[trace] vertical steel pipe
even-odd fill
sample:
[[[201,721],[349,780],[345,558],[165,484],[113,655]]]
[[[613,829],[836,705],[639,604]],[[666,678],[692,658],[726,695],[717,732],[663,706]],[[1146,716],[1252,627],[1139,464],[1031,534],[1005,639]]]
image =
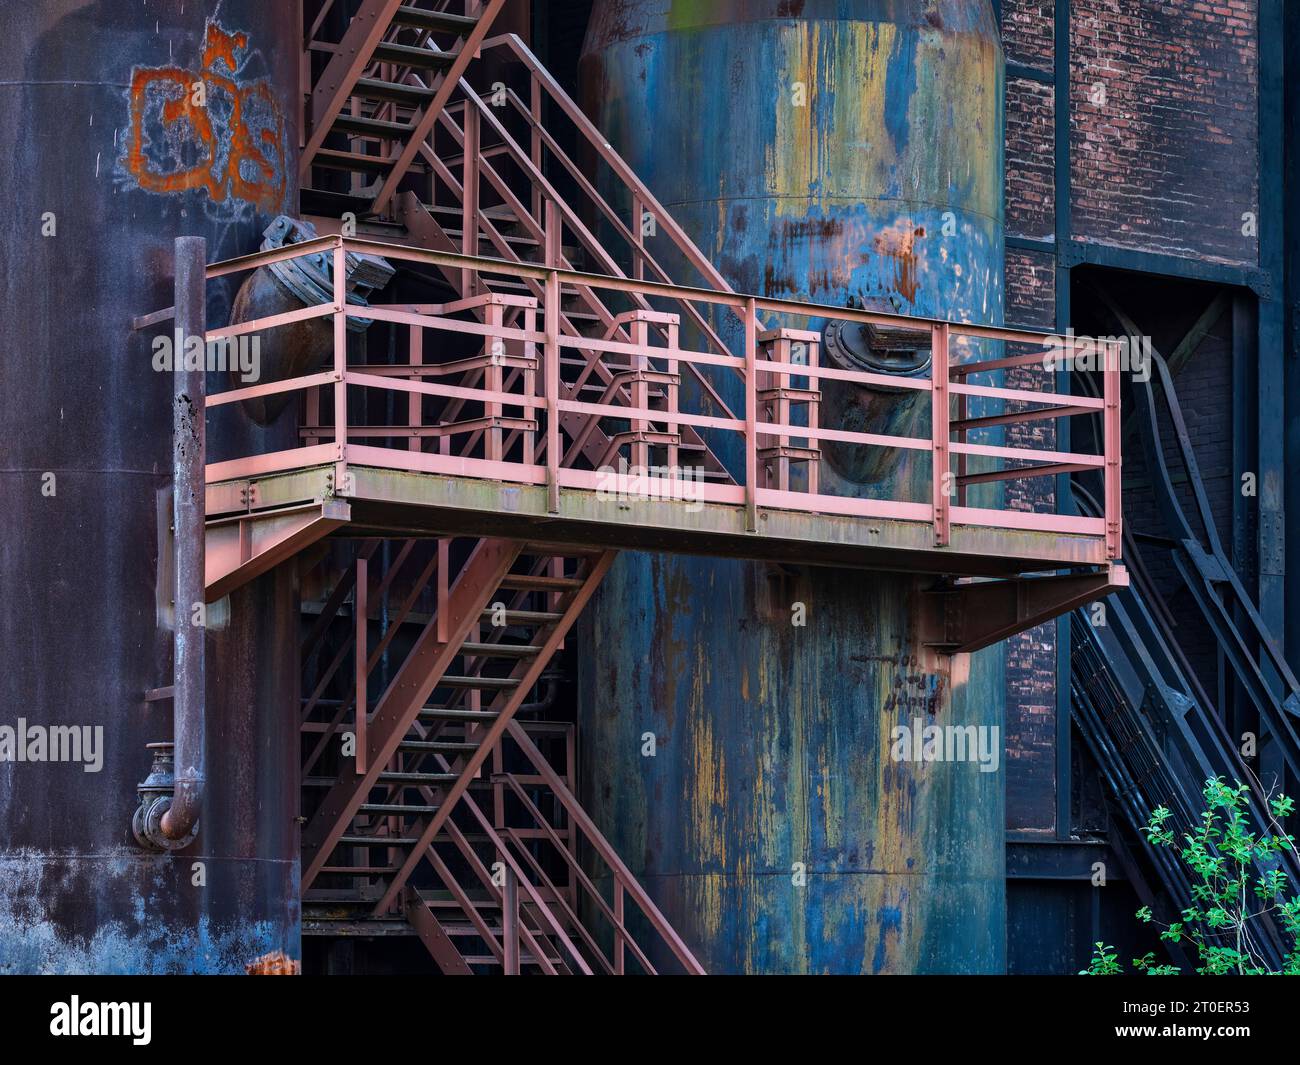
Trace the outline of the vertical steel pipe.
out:
[[[205,590],[206,342],[206,239],[197,236],[176,237],[174,299],[176,337],[184,342],[175,354],[172,375],[172,470],[173,550],[174,558],[173,697],[175,784],[172,804],[161,820],[162,833],[170,840],[184,839],[198,825],[205,779],[205,644],[206,622]],[[197,338],[198,358],[192,362],[187,356],[193,339]]]

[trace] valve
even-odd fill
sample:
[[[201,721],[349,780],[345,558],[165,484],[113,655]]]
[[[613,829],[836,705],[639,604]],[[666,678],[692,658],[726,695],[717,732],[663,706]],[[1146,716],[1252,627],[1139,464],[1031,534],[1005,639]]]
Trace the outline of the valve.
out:
[[[143,849],[158,852],[177,851],[189,846],[197,836],[199,827],[197,822],[184,838],[171,840],[162,832],[161,821],[171,806],[175,787],[173,742],[148,743],[147,748],[153,752],[153,761],[148,777],[136,787],[140,802],[132,817],[132,830],[136,840]]]

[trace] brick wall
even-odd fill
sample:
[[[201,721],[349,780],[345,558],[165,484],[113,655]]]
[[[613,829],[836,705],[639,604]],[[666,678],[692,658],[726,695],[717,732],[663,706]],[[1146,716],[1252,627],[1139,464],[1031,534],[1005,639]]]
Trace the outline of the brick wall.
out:
[[[1007,63],[1021,64],[1049,71],[1053,67],[1055,0],[1002,0],[1002,35]]]
[[[1006,93],[1006,171],[1005,198],[1007,231],[1014,236],[1049,239],[1055,234],[1055,211],[1054,87],[1024,78],[1008,78]]]
[[[1073,227],[1077,239],[1175,255],[1196,255],[1218,261],[1256,263],[1258,256],[1255,237],[1243,233],[1243,215],[1257,213],[1257,0],[1073,0],[1071,64]]]

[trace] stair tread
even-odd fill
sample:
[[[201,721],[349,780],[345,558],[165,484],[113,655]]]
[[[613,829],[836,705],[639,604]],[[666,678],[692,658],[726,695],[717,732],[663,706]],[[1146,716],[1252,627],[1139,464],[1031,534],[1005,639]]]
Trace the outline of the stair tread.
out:
[[[339,131],[374,135],[404,140],[412,131],[412,126],[408,123],[395,122],[341,113],[334,121],[332,129]]]
[[[392,100],[398,102],[408,102],[412,104],[420,104],[433,99],[436,94],[435,90],[424,87],[403,84],[372,78],[359,78],[355,84],[355,94],[368,98]]]
[[[380,774],[378,778],[379,782],[408,783],[450,783],[458,779],[458,774],[452,773],[424,773],[387,771]]]
[[[521,644],[503,644],[468,642],[462,645],[461,650],[463,654],[485,657],[519,658],[532,656],[540,653],[543,649],[538,645]]]
[[[488,721],[496,719],[499,715],[498,711],[465,709],[444,707],[424,707],[420,712],[419,717],[469,721]]]
[[[373,59],[381,61],[441,70],[451,66],[458,56],[456,51],[436,51],[428,48],[389,43],[382,43],[373,51]]]
[[[440,807],[431,805],[375,803],[366,803],[359,807],[358,812],[365,813],[398,814],[427,815],[435,813]]]
[[[538,611],[512,610],[506,610],[505,619],[508,625],[512,620],[529,623],[544,623],[562,620],[563,615],[559,613]],[[491,619],[495,612],[490,606],[481,613],[483,618]]]
[[[476,751],[480,744],[465,742],[439,741],[405,740],[399,744],[399,749],[403,750],[426,751]]]
[[[332,149],[323,148],[318,150],[313,159],[314,165],[335,169],[350,171],[365,171],[384,172],[391,168],[391,160],[378,156]]]
[[[402,5],[393,16],[393,21],[405,25],[415,26],[424,29],[454,32],[464,34],[472,30],[479,22],[478,17],[447,12],[436,12],[409,5]]]
[[[437,686],[458,687],[487,690],[508,690],[519,686],[519,679],[513,678],[479,677],[455,675],[443,675]]]
[[[581,589],[586,582],[580,578],[561,577],[544,575],[509,574],[500,582],[500,587],[515,590],[554,590]]]

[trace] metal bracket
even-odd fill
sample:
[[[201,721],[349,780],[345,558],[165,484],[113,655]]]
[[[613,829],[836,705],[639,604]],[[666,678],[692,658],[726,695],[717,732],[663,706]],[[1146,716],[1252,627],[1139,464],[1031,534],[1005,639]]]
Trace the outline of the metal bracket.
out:
[[[944,654],[960,654],[974,652],[1083,606],[1128,585],[1130,576],[1122,565],[1112,564],[1107,569],[1088,573],[991,581],[965,582],[927,590],[922,600],[921,635],[924,644]]]
[[[350,505],[338,500],[329,500],[305,505],[225,517],[208,522],[206,528],[205,600],[214,602],[271,569],[351,520]]]

